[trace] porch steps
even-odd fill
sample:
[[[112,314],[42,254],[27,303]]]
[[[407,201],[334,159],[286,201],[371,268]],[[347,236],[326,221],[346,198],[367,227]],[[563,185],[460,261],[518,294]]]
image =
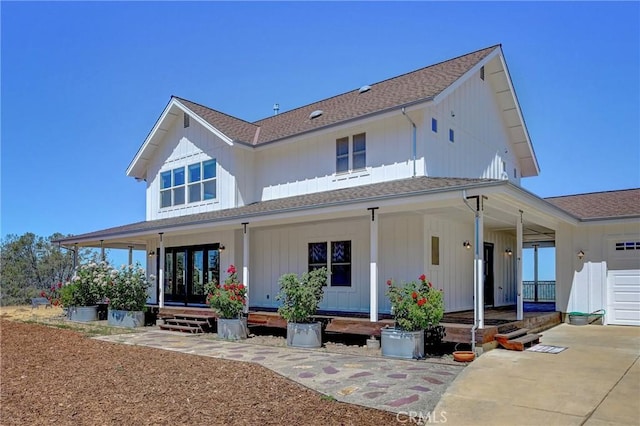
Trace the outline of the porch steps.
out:
[[[497,334],[494,336],[496,341],[504,348],[509,350],[522,351],[527,347],[535,345],[539,342],[541,335],[535,333],[527,334],[529,330],[524,328],[520,328],[503,334]]]
[[[164,323],[159,325],[159,328],[163,330],[176,331],[194,333],[204,333],[211,330],[211,322],[212,317],[206,316],[183,314],[177,314],[172,317],[167,317],[163,318]]]

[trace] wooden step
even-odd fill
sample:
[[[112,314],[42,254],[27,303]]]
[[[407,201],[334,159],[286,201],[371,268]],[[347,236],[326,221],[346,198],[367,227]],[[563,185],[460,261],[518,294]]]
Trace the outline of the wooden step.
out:
[[[500,345],[509,350],[523,351],[525,347],[531,346],[539,343],[541,335],[537,334],[529,334],[504,342],[498,341]]]
[[[163,324],[158,327],[163,330],[173,331],[177,331],[195,333],[203,333],[203,331],[201,327],[184,326],[168,324]]]
[[[200,326],[205,326],[209,324],[209,322],[205,320],[194,320],[190,319],[174,318],[165,318],[164,320],[166,324],[173,324],[178,325],[182,324]]]
[[[494,338],[499,342],[511,340],[518,337],[525,335],[526,335],[529,330],[524,328],[521,328],[508,333],[501,333],[495,334]]]

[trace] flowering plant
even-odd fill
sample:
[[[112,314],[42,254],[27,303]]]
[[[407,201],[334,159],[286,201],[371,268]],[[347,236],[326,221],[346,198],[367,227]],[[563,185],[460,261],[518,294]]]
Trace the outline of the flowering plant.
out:
[[[246,303],[246,288],[243,284],[239,282],[236,269],[234,265],[230,265],[227,271],[229,275],[222,285],[215,280],[206,284],[205,289],[207,293],[207,302],[213,310],[220,318],[227,319],[239,318]]]
[[[61,289],[63,285],[61,281],[57,283],[52,285],[48,291],[44,290],[41,291],[40,296],[48,299],[49,303],[53,306],[57,306],[61,303],[60,298]]]
[[[442,318],[444,313],[444,303],[442,291],[434,288],[431,282],[429,282],[424,274],[419,277],[419,281],[413,281],[400,286],[395,286],[392,280],[387,280],[387,295],[390,299],[392,312],[398,328],[407,331],[412,331],[423,330],[438,324]]]
[[[324,267],[302,274],[301,279],[295,274],[291,273],[282,275],[279,280],[281,290],[277,296],[277,300],[282,301],[282,305],[278,308],[279,315],[288,322],[299,323],[310,323],[318,308],[323,296],[324,287],[327,281],[327,269]]]
[[[145,270],[141,267],[139,263],[135,265],[122,265],[119,270],[113,269],[109,273],[110,279],[106,289],[110,309],[116,310],[135,311],[140,311],[144,309],[148,296],[147,291],[150,286],[149,280],[153,280],[154,276],[150,276],[148,281]]]
[[[107,262],[102,261],[98,263],[92,262],[80,266],[72,280],[64,285],[61,290],[62,301],[64,306],[91,306],[95,305],[105,297],[105,291],[107,286],[113,279],[111,273],[113,269]]]

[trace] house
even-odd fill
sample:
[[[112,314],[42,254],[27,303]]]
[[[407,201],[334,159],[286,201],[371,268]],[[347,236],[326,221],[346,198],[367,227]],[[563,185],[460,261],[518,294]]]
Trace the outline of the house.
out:
[[[372,322],[391,309],[385,295],[386,279],[411,281],[424,272],[444,293],[446,312],[474,309],[477,324],[484,327],[484,307],[516,305],[518,318],[523,316],[521,249],[534,243],[557,247],[557,309],[563,312],[607,307],[622,310],[607,317],[611,322],[640,324],[640,220],[637,190],[555,198],[545,201],[521,187],[521,179],[537,176],[540,170],[500,45],[493,46],[250,123],[177,96],[172,97],[126,170],[127,175],[146,183],[146,216],[145,221],[61,239],[63,245],[141,249],[149,252],[148,272],[158,276],[158,285],[149,292],[149,303],[161,306],[204,306],[204,283],[221,277],[229,265],[236,264],[248,289],[250,310],[276,309],[279,277],[288,272],[300,273],[325,265],[331,273],[321,306],[322,311],[367,315]],[[591,203],[610,198],[614,204],[600,213]],[[628,304],[618,304],[616,297],[629,297]],[[615,203],[623,203],[626,210],[621,214]]]

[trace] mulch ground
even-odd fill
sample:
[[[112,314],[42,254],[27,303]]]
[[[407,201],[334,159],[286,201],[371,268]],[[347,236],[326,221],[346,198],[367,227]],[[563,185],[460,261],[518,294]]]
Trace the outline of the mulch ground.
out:
[[[288,380],[258,365],[196,356],[143,347],[128,346],[93,340],[77,332],[39,325],[0,320],[0,425],[68,424],[81,425],[109,424],[200,425],[270,424],[307,425],[384,425],[397,423],[395,414],[324,399],[320,394]]]

